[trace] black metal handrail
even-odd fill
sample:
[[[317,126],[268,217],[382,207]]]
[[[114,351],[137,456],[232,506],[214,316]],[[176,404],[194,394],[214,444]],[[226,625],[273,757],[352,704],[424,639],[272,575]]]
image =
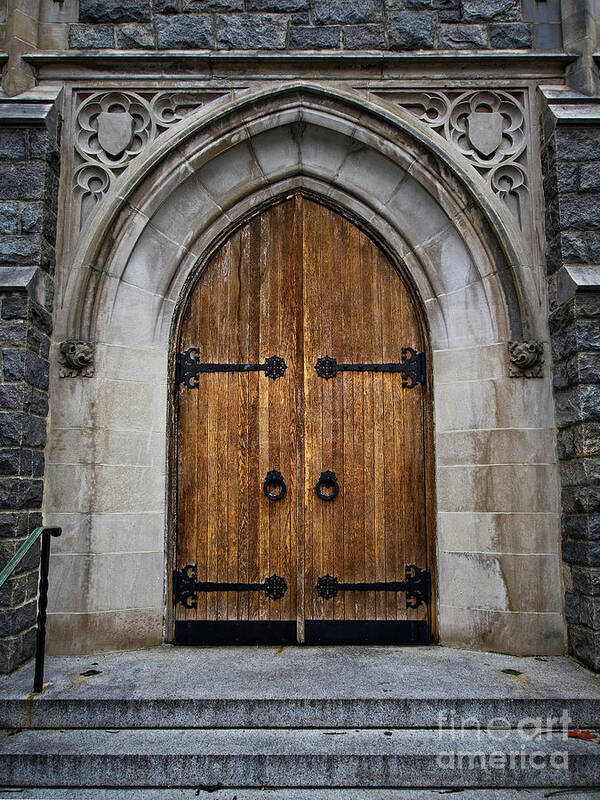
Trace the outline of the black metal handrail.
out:
[[[33,691],[39,694],[43,688],[44,665],[46,630],[48,579],[51,535],[57,537],[61,535],[62,528],[42,526],[33,530],[2,570],[0,574],[0,588],[4,584],[33,545],[42,537],[38,605],[35,667],[34,684]]]

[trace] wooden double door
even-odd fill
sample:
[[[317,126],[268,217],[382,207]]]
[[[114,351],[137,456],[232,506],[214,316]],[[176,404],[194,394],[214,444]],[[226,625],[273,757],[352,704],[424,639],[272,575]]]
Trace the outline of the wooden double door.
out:
[[[382,250],[354,224],[321,204],[296,195],[254,217],[223,244],[194,286],[183,314],[177,351],[176,486],[176,554],[172,581],[176,643],[423,643],[430,640],[430,583],[427,542],[426,441],[424,333],[408,289]]]

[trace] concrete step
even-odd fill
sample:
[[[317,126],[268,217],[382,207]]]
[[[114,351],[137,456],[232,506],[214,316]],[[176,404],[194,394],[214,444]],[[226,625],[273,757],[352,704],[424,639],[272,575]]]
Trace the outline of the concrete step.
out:
[[[219,699],[159,698],[69,698],[3,699],[0,705],[0,728],[57,728],[66,729],[89,728],[194,728],[332,728],[375,728],[386,727],[400,728],[475,727],[518,726],[524,719],[535,718],[545,727],[556,726],[564,714],[570,722],[570,727],[591,728],[600,726],[600,695],[597,699],[519,698],[490,699],[482,698],[391,698],[387,700],[347,698],[324,699],[240,698]]]
[[[447,794],[457,795],[456,800],[546,800],[551,797],[560,800],[597,800],[600,796],[600,790],[590,789],[558,789],[551,787],[530,789],[402,789],[252,789],[233,787],[209,792],[191,788],[169,789],[126,788],[112,789],[77,789],[76,800],[195,800],[199,797],[209,800],[439,800]],[[12,788],[4,792],[0,786],[0,800],[74,800],[73,788],[36,788],[32,790],[26,787]]]
[[[526,717],[540,718],[545,721],[568,714],[572,727],[589,728],[600,726],[600,678],[569,659],[560,657],[530,658],[454,650],[439,647],[407,648],[381,647],[312,648],[308,647],[176,648],[165,646],[148,650],[77,657],[49,658],[46,667],[47,687],[41,696],[31,694],[33,666],[29,664],[10,676],[0,676],[0,728],[287,728],[370,727],[421,728],[490,726],[499,717],[501,726],[517,725]]]
[[[33,730],[5,733],[0,740],[0,775],[5,786],[108,787],[188,787],[207,790],[217,787],[307,787],[324,788],[445,787],[592,787],[600,785],[600,745],[597,739],[586,741],[551,732],[535,736],[514,730],[452,732],[447,730],[347,729],[316,730],[312,729],[212,730],[172,729],[150,730]]]

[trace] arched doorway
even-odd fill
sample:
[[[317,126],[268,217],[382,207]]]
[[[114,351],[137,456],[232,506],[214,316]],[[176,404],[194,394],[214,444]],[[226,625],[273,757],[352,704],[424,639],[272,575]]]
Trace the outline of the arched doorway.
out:
[[[418,302],[385,253],[352,222],[312,199],[296,194],[252,217],[223,243],[191,290],[182,311],[177,344],[176,498],[177,538],[173,590],[176,643],[293,643],[424,643],[431,640],[431,545],[428,541],[428,408],[426,372],[427,339]]]

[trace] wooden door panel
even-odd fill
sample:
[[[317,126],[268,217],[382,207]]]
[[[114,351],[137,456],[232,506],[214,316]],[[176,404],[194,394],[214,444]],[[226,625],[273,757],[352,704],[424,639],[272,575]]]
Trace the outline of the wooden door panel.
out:
[[[205,270],[190,297],[182,328],[180,351],[199,346],[203,363],[232,364],[256,364],[275,354],[288,364],[284,377],[274,380],[257,371],[200,374],[197,388],[179,387],[177,566],[179,571],[188,564],[197,564],[198,581],[257,584],[274,573],[285,578],[288,588],[284,597],[274,601],[260,591],[198,591],[196,610],[176,605],[177,620],[232,621],[296,620],[296,525],[297,461],[296,422],[297,296],[299,253],[295,205],[284,203],[253,219],[222,246]],[[288,490],[281,501],[271,501],[263,494],[263,480],[270,469],[282,472]]]
[[[408,611],[403,592],[347,591],[328,601],[318,596],[314,588],[318,578],[329,573],[345,583],[399,582],[405,578],[405,565],[413,563],[426,568],[424,488],[423,387],[402,388],[402,375],[372,372],[342,372],[327,381],[317,375],[314,368],[317,359],[328,354],[342,364],[400,362],[403,346],[423,351],[422,332],[407,290],[383,252],[354,225],[322,206],[304,201],[303,225],[304,281],[304,363],[306,438],[305,469],[305,546],[306,562],[305,611],[308,620],[388,620],[425,619],[427,606]],[[333,470],[339,478],[340,494],[333,502],[324,502],[314,493],[314,484],[323,470]]]

